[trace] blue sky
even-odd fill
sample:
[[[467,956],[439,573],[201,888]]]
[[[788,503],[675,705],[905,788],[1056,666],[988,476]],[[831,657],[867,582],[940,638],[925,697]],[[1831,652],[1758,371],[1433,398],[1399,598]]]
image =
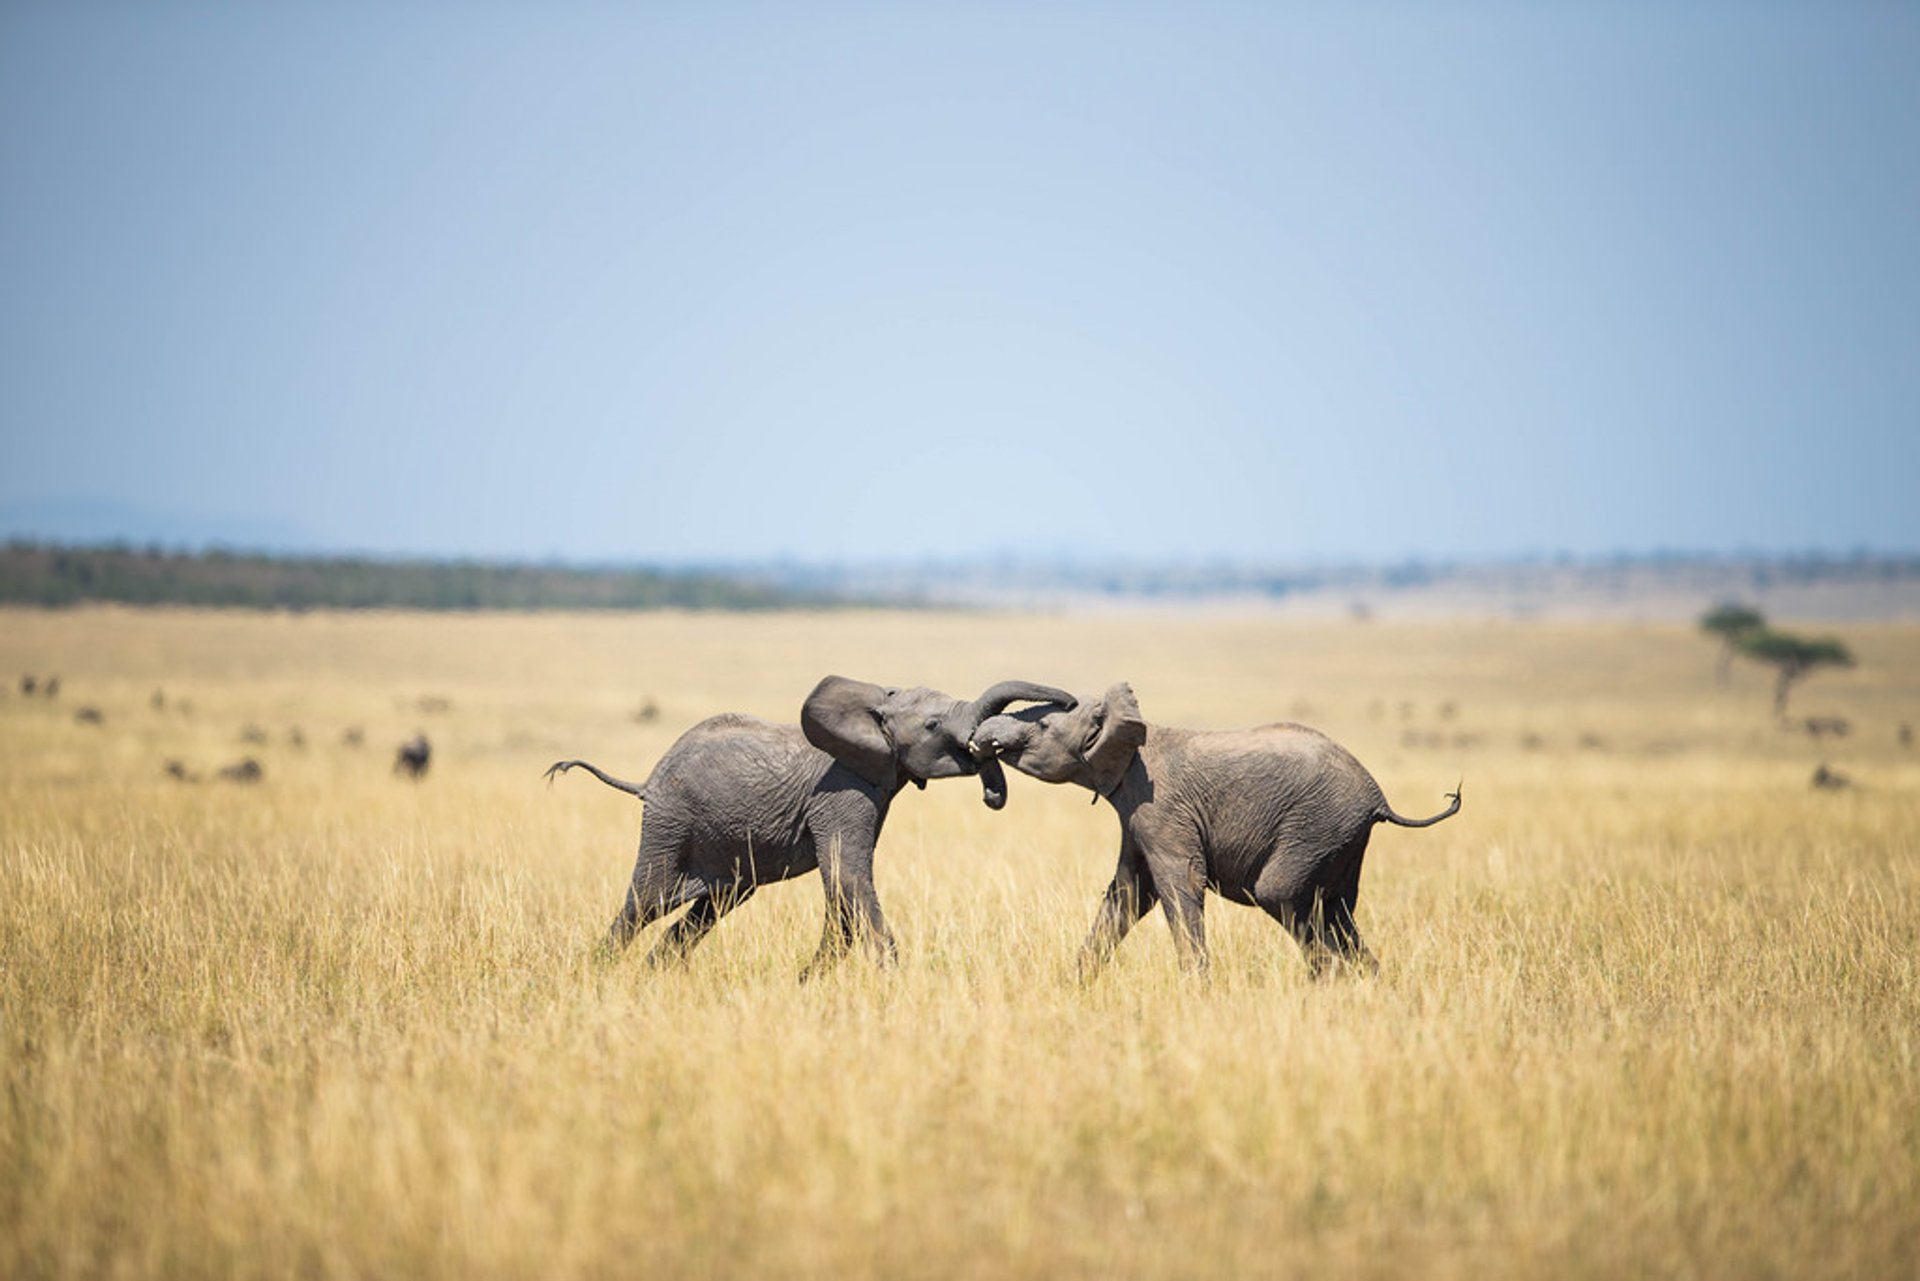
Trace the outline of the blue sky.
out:
[[[412,553],[655,561],[887,559],[994,554],[1297,561],[1693,549],[1920,549],[1920,10],[1911,5],[436,5],[9,5],[0,12],[0,521],[8,530]]]

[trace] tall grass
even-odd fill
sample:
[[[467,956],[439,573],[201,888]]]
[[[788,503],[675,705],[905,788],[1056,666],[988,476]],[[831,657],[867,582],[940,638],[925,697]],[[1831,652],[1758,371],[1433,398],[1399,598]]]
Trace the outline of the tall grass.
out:
[[[254,615],[0,612],[0,674],[59,671],[62,699],[0,701],[0,1275],[1282,1275],[1912,1275],[1920,1256],[1920,753],[1896,746],[1894,724],[1920,720],[1920,627],[1857,628],[1858,670],[1808,684],[1804,706],[1849,715],[1854,734],[1821,748],[1772,724],[1761,672],[1716,690],[1711,646],[1677,628],[894,616],[581,618]],[[970,780],[903,794],[882,839],[877,876],[904,958],[892,973],[852,958],[820,983],[796,984],[822,923],[818,878],[765,889],[676,970],[591,955],[627,881],[641,809],[590,781],[539,782],[553,757],[578,754],[636,776],[694,719],[725,708],[789,719],[826,671],[970,694],[1010,676],[1092,691],[1129,678],[1150,720],[1206,727],[1306,718],[1351,746],[1403,812],[1429,809],[1464,774],[1465,811],[1436,829],[1375,836],[1359,921],[1384,966],[1378,980],[1312,984],[1290,939],[1253,910],[1212,902],[1213,981],[1186,982],[1160,919],[1145,920],[1094,987],[1073,983],[1070,961],[1112,867],[1115,823],[1083,793],[1014,777],[1008,810],[989,814]],[[250,752],[267,766],[262,785],[178,784],[159,773],[169,756],[202,770]],[[419,727],[436,741],[433,772],[417,787],[389,773],[392,746]],[[1842,794],[1807,788],[1821,758],[1855,777]],[[75,724],[76,704],[99,706],[104,725]]]

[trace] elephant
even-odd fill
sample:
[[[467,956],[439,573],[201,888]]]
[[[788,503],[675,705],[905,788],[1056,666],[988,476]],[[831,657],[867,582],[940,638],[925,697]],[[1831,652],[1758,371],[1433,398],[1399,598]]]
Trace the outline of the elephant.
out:
[[[1375,780],[1351,754],[1323,734],[1302,724],[1280,723],[1239,731],[1203,732],[1147,725],[1130,686],[1120,682],[1096,700],[1060,707],[1029,708],[985,720],[974,733],[979,747],[1022,773],[1049,783],[1079,783],[1113,805],[1123,830],[1118,866],[1077,962],[1082,980],[1094,978],[1137,920],[1158,902],[1163,908],[1184,968],[1204,975],[1208,964],[1203,912],[1205,891],[1264,909],[1298,941],[1316,979],[1335,959],[1363,973],[1374,974],[1379,966],[1360,937],[1353,916],[1364,854],[1375,823],[1428,827],[1460,811],[1460,790],[1448,794],[1449,808],[1427,819],[1407,819],[1392,810]]]
[[[976,754],[971,742],[978,724],[1018,701],[1073,703],[1066,692],[1023,681],[1000,682],[969,703],[926,688],[899,689],[828,675],[803,702],[799,725],[774,723],[742,714],[720,714],[694,725],[671,746],[642,784],[624,782],[579,759],[557,762],[547,772],[548,779],[577,767],[647,804],[630,887],[602,945],[609,955],[623,950],[641,929],[683,905],[690,905],[649,954],[652,965],[684,957],[726,914],[750,898],[758,886],[822,870],[827,916],[818,950],[801,975],[803,982],[838,961],[858,939],[886,966],[897,961],[898,947],[880,909],[871,870],[876,843],[893,799],[909,782],[923,789],[929,780],[979,775],[985,804],[996,811],[1006,803],[1006,777],[996,761]]]

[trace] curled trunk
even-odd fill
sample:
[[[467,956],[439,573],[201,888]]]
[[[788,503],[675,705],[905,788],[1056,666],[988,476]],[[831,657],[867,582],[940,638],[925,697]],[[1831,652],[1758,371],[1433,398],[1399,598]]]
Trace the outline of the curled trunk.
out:
[[[971,742],[973,733],[983,721],[1002,712],[1014,702],[1025,701],[1058,703],[1069,709],[1077,705],[1075,697],[1063,690],[1025,681],[1005,681],[993,685],[965,709],[964,738],[973,754],[983,788],[983,801],[990,809],[998,810],[1004,807],[1007,797],[1006,777],[1000,762],[991,752],[980,752]]]

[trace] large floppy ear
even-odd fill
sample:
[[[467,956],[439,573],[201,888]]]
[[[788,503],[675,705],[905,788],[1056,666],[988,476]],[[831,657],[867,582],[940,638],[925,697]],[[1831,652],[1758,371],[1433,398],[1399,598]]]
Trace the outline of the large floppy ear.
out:
[[[1123,681],[1111,687],[1103,696],[1096,714],[1098,729],[1084,754],[1096,777],[1099,792],[1109,794],[1119,783],[1131,764],[1136,751],[1146,740],[1147,728],[1130,685]]]
[[[807,740],[881,790],[894,787],[897,777],[893,742],[885,729],[883,707],[889,691],[879,686],[836,676],[823,678],[803,704],[800,720]]]

